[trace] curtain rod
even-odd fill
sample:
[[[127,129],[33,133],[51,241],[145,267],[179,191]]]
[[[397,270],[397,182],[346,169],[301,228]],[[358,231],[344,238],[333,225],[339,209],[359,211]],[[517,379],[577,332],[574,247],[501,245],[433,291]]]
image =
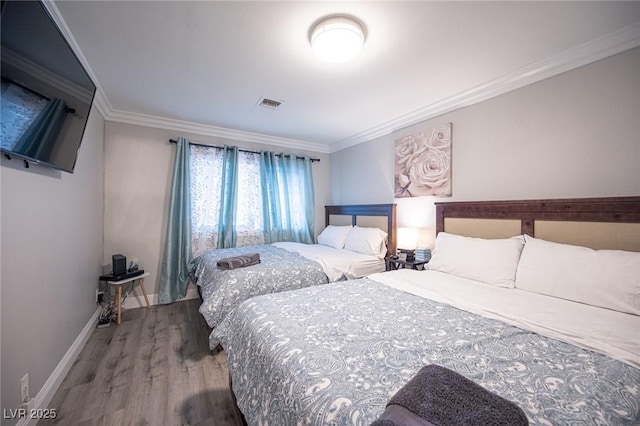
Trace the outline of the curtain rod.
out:
[[[200,146],[218,149],[224,149],[224,147],[216,146],[212,145],[202,144],[192,142],[188,142],[190,143],[190,145]],[[241,152],[256,154],[260,154],[260,152],[256,151],[241,149],[237,149]],[[320,162],[320,159],[316,158],[310,158],[311,162]],[[170,139],[169,142],[173,144],[177,144],[177,140],[173,139]],[[283,155],[286,157],[291,157],[291,155],[287,154],[276,154],[276,156],[280,156]],[[294,157],[297,159],[304,159],[304,157],[298,156]]]

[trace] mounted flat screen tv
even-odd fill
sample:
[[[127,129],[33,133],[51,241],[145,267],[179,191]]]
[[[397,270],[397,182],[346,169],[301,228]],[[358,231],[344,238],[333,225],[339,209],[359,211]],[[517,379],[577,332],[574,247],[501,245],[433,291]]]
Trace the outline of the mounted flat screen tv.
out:
[[[0,149],[7,158],[16,157],[25,160],[25,164],[34,163],[46,165],[66,172],[73,173],[78,153],[95,93],[96,87],[41,1],[11,1],[3,0],[1,4],[1,69],[1,114]]]

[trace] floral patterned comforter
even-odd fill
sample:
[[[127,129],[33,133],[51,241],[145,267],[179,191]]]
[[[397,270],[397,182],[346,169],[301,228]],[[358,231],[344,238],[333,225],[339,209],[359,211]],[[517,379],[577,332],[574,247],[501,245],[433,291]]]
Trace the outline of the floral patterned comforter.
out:
[[[213,333],[225,348],[237,403],[249,425],[368,425],[380,415],[391,396],[425,365],[434,363],[452,369],[521,407],[532,425],[558,425],[569,424],[594,425],[640,425],[640,370],[617,360],[490,319],[388,287],[370,279],[365,279],[255,297],[243,303],[226,317]]]
[[[211,328],[215,328],[229,312],[243,301],[253,296],[290,290],[327,283],[328,279],[320,264],[293,252],[270,245],[258,245],[224,249],[210,250],[197,257],[192,263],[192,276],[197,284],[201,287],[203,302],[199,310]],[[216,264],[219,259],[248,253],[260,253],[261,264],[229,270],[218,269]],[[215,349],[220,342],[211,335],[210,340],[210,349]]]

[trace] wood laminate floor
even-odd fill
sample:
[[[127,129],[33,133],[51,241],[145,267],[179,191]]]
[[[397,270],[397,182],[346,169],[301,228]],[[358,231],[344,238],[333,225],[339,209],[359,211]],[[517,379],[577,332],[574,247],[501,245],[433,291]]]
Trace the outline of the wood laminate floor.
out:
[[[199,300],[190,300],[167,305],[154,306],[150,309],[140,308],[124,311],[121,325],[112,324],[109,328],[94,331],[47,408],[56,408],[58,417],[54,420],[40,421],[38,425],[54,424],[73,425],[194,425],[241,426],[228,386],[228,371],[224,352],[212,355],[208,347],[208,331],[206,323],[198,311]]]

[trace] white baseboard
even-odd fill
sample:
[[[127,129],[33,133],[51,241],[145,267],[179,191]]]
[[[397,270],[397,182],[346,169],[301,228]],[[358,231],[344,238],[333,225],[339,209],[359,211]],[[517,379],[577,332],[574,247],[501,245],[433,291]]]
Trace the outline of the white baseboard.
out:
[[[144,297],[141,293],[139,286],[136,286],[133,292],[128,296],[123,305],[124,309],[132,309],[142,307],[146,307],[146,305]],[[197,289],[196,285],[190,284],[187,289],[187,292],[184,298],[179,300],[185,300],[196,299],[200,297]],[[149,304],[153,306],[158,304],[158,294],[148,294]]]
[[[47,380],[34,399],[32,406],[33,409],[43,409],[47,408],[53,397],[89,338],[96,326],[101,311],[98,307],[80,333]],[[22,418],[18,421],[17,426],[37,425],[38,419]]]

